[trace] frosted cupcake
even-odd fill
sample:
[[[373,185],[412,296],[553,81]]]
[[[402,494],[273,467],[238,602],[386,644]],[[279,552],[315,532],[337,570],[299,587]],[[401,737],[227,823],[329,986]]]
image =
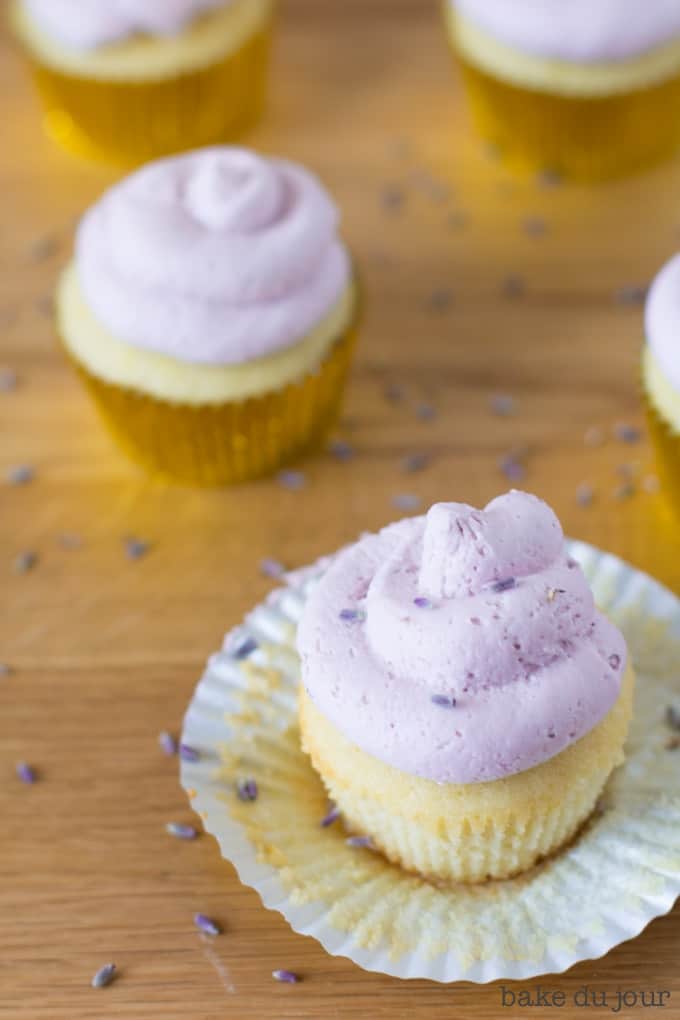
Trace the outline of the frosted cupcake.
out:
[[[134,459],[155,473],[197,484],[221,484],[264,475],[323,439],[337,416],[354,340],[358,301],[350,256],[338,233],[338,211],[319,181],[301,166],[234,148],[212,148],[149,164],[114,187],[86,214],[78,230],[74,258],[61,277],[57,297],[58,333],[117,440]]]
[[[645,309],[646,344],[643,349],[642,365],[643,383],[650,434],[656,451],[659,472],[665,491],[680,513],[680,348],[678,342],[680,327],[680,253],[665,265],[656,277],[650,290]]]
[[[464,73],[474,117],[481,134],[511,159],[529,168],[554,170],[579,179],[591,180],[627,174],[664,158],[674,152],[680,141],[680,122],[676,114],[680,98],[680,5],[674,0],[656,0],[652,3],[624,0],[444,0],[449,33]]]
[[[87,0],[12,0],[11,18],[29,61],[45,108],[46,127],[52,136],[69,149],[86,155],[126,162],[142,162],[157,156],[233,138],[256,119],[262,109],[274,0]]]
[[[592,594],[580,567],[566,555],[562,530],[552,510],[537,498],[515,490],[492,501],[483,511],[458,503],[435,504],[425,517],[403,520],[341,552],[311,594],[297,632],[303,683],[300,716],[303,745],[352,831],[367,837],[390,859],[427,877],[475,882],[518,874],[566,843],[590,815],[612,770],[622,761],[634,683],[622,634],[594,607]]]

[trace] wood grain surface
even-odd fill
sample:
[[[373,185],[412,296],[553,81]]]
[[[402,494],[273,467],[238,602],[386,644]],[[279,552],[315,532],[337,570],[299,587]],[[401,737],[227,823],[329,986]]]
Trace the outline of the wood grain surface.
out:
[[[643,318],[636,292],[680,245],[680,163],[628,182],[587,190],[510,177],[471,135],[460,85],[449,58],[436,4],[419,0],[290,0],[282,3],[268,117],[248,142],[310,164],[337,196],[365,286],[366,319],[339,436],[355,449],[349,462],[325,455],[305,463],[306,487],[293,493],[271,480],[228,491],[193,491],[148,481],[115,450],[53,341],[49,297],[78,216],[117,173],[61,154],[42,136],[37,105],[7,34],[0,36],[0,368],[17,372],[16,390],[0,393],[0,474],[22,464],[36,469],[32,483],[0,486],[0,660],[12,668],[0,681],[0,1016],[18,1020],[273,1018],[427,1018],[481,1020],[503,1016],[605,1016],[609,1009],[502,1009],[499,987],[404,982],[367,973],[294,932],[238,881],[209,836],[188,844],[166,836],[165,822],[192,820],[178,783],[176,761],[159,753],[157,734],[177,729],[206,657],[271,584],[257,570],[263,556],[298,566],[397,516],[406,497],[484,502],[509,485],[498,463],[511,452],[527,467],[522,484],[553,503],[568,533],[607,548],[680,590],[680,535],[655,488],[647,439],[629,445],[616,436],[616,425],[642,426],[637,384]],[[680,1016],[680,913],[678,909],[605,957],[539,983],[570,995],[584,984],[615,997],[617,988],[671,990],[666,1009],[623,1008],[617,1017]],[[209,943],[192,928],[197,909],[222,921],[226,934]],[[107,990],[92,991],[89,978],[108,959],[117,962],[121,976]],[[301,985],[277,985],[269,975],[280,966],[302,973]],[[35,765],[39,781],[28,787],[14,777],[19,759]],[[125,554],[128,535],[150,542],[148,554],[134,561]],[[508,394],[517,402],[511,417],[492,413],[490,400]],[[576,491],[584,482],[594,488],[592,506],[580,506]],[[32,570],[18,573],[16,559],[28,551],[37,557]],[[420,453],[428,462],[416,473],[404,459]]]

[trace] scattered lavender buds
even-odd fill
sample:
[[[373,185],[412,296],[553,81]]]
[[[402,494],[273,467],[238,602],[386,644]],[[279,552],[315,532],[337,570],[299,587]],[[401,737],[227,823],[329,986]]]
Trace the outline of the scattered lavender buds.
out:
[[[621,663],[621,657],[617,654],[613,654],[608,657],[608,662],[610,666],[613,670],[619,670]]]
[[[283,564],[276,560],[269,558],[265,558],[260,561],[259,568],[261,574],[266,577],[273,579],[280,579],[286,573],[286,569]]]
[[[32,551],[24,551],[15,558],[13,566],[16,573],[23,574],[27,573],[30,571],[37,565],[38,557],[36,553]]]
[[[548,230],[548,226],[545,220],[539,216],[530,216],[524,218],[522,222],[522,230],[528,237],[537,238],[544,236]]]
[[[169,756],[174,756],[178,751],[178,743],[175,737],[167,731],[162,731],[158,737],[158,743],[163,753]]]
[[[509,578],[501,579],[492,583],[492,591],[499,593],[513,589],[518,586],[515,577],[507,577]]]
[[[350,444],[343,440],[334,440],[329,444],[328,451],[335,459],[341,462],[346,462],[352,459],[355,451]]]
[[[585,482],[579,484],[576,491],[576,501],[578,505],[584,508],[592,505],[594,497],[594,489],[589,483]]]
[[[634,444],[640,441],[642,435],[641,430],[627,423],[618,423],[614,428],[614,437],[621,442],[629,444]]]
[[[409,455],[402,460],[401,466],[404,473],[416,473],[426,468],[430,462],[430,457],[424,453],[415,453]]]
[[[380,200],[382,206],[386,211],[393,212],[401,211],[405,203],[406,196],[404,190],[400,187],[396,185],[391,185],[386,187],[381,191]]]
[[[467,214],[461,210],[450,212],[446,219],[446,225],[449,229],[454,230],[464,229],[468,225],[469,219]]]
[[[147,541],[139,539],[133,536],[127,536],[123,539],[126,557],[132,561],[138,560],[144,557],[148,552],[151,544]]]
[[[200,759],[200,753],[192,747],[182,742],[179,747],[179,755],[181,760],[190,763],[197,763]]]
[[[391,501],[393,506],[398,509],[404,511],[411,511],[417,509],[421,503],[420,497],[412,493],[398,493],[393,496]]]
[[[338,807],[334,805],[328,812],[321,821],[319,825],[323,828],[326,828],[330,826],[339,818],[341,813]]]
[[[615,294],[615,299],[617,303],[629,306],[636,306],[644,304],[649,289],[647,285],[643,284],[628,284],[618,289]]]
[[[515,454],[511,453],[503,457],[499,462],[499,468],[506,478],[510,481],[520,481],[524,479],[526,475],[526,470],[525,466],[518,458]]]
[[[11,667],[6,663],[0,661],[0,677],[6,677],[11,675],[12,671]]]
[[[430,699],[431,703],[439,707],[450,708],[455,708],[457,703],[456,698],[440,694],[433,694]]]
[[[559,170],[552,168],[544,168],[537,174],[536,182],[539,187],[547,189],[558,187],[563,184],[563,177]]]
[[[283,969],[277,969],[272,972],[272,977],[278,982],[291,984],[300,982],[300,977],[296,974],[290,971]]]
[[[38,239],[32,243],[29,249],[29,257],[31,262],[36,263],[41,263],[47,261],[56,254],[59,249],[59,239],[54,235],[47,235]]]
[[[398,403],[402,401],[405,395],[404,389],[400,384],[392,383],[386,386],[384,390],[384,396],[387,401],[393,403]]]
[[[492,414],[502,417],[508,417],[516,414],[517,408],[516,402],[512,396],[506,395],[495,395],[490,398],[489,406]]]
[[[680,705],[670,705],[666,708],[665,717],[666,724],[674,731],[680,732]]]
[[[587,429],[584,435],[584,443],[586,446],[593,447],[600,446],[604,441],[604,434],[602,429],[596,426],[592,426]]]
[[[236,660],[242,660],[248,657],[257,649],[258,645],[256,639],[251,636],[244,639],[240,644],[235,647],[231,653]]]
[[[427,422],[434,420],[436,418],[437,414],[436,408],[432,405],[427,403],[422,403],[417,406],[416,411],[416,416],[420,421]]]
[[[236,785],[236,790],[239,800],[246,802],[251,802],[256,801],[259,793],[257,784],[254,779],[239,780]]]
[[[10,485],[19,486],[27,484],[33,481],[35,477],[35,469],[29,465],[17,465],[8,470],[6,476],[7,481]]]
[[[363,622],[366,618],[365,610],[349,608],[345,608],[340,611],[338,618],[346,622]]]
[[[91,987],[97,989],[108,986],[113,980],[116,974],[116,965],[113,963],[107,963],[97,971],[91,980]]]
[[[36,779],[35,770],[30,765],[25,762],[19,762],[16,767],[16,774],[20,781],[28,785],[35,783]]]
[[[219,936],[222,932],[221,927],[212,919],[201,913],[196,913],[194,916],[194,924],[202,933],[214,936]]]
[[[16,374],[13,370],[4,368],[6,369],[0,369],[0,392],[6,393],[16,390],[18,383],[18,378]]]
[[[512,299],[520,297],[526,292],[526,283],[523,277],[517,274],[510,274],[502,281],[502,295],[507,298]]]
[[[624,501],[632,497],[635,492],[635,487],[629,480],[616,488],[613,493],[613,497],[618,501]]]
[[[449,288],[438,288],[429,295],[426,306],[429,311],[438,314],[442,314],[449,310],[453,303],[453,291]]]
[[[426,597],[418,596],[413,599],[413,602],[416,607],[420,609],[431,609],[435,608],[434,604],[431,600]]]
[[[291,491],[298,491],[304,488],[306,484],[306,476],[301,471],[288,470],[280,472],[277,476],[277,480],[281,487]]]
[[[347,846],[355,848],[366,848],[373,849],[373,842],[370,836],[357,835],[348,837],[345,841]]]
[[[198,831],[192,826],[171,822],[166,824],[166,832],[170,835],[178,839],[185,840],[194,840],[198,835]]]
[[[81,548],[83,544],[82,538],[78,535],[74,533],[63,533],[58,536],[58,541],[62,548],[68,550],[73,550]]]

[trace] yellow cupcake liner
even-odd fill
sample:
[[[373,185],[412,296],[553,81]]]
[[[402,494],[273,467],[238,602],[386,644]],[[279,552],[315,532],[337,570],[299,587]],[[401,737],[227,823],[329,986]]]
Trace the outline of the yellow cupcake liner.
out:
[[[114,81],[81,77],[61,72],[39,61],[28,50],[26,54],[44,109],[44,122],[48,134],[66,149],[78,155],[129,165],[140,163],[172,153],[235,139],[258,119],[264,106],[267,69],[272,29],[268,26],[253,35],[235,52],[231,52],[221,61],[189,72],[147,81]]]
[[[197,753],[181,763],[181,780],[193,806],[244,883],[258,890],[265,906],[281,912],[295,930],[318,940],[332,954],[348,957],[363,968],[406,978],[428,978],[436,981],[522,979],[563,971],[580,960],[597,958],[616,945],[638,934],[653,918],[669,911],[680,891],[680,751],[672,751],[673,734],[664,720],[666,706],[680,702],[680,601],[660,585],[614,557],[580,543],[569,542],[569,552],[582,564],[599,605],[624,630],[637,674],[634,711],[624,763],[608,781],[596,815],[566,848],[518,878],[475,884],[434,883],[390,863],[378,852],[348,845],[341,819],[324,829],[320,824],[329,809],[325,788],[301,747],[297,723],[299,662],[295,649],[296,626],[309,592],[328,563],[293,574],[288,587],[273,592],[226,640],[223,649],[211,658],[186,715],[181,739]],[[236,787],[249,778],[258,784],[257,800],[240,800]]]
[[[619,701],[595,729],[552,759],[528,771],[493,782],[468,785],[441,784],[397,771],[354,746],[318,711],[306,693],[301,693],[300,724],[302,744],[348,826],[355,832],[370,834],[372,843],[391,861],[434,880],[472,882],[507,878],[527,870],[568,842],[591,814],[610,774],[623,760],[623,746],[631,714],[634,678],[629,668]]]
[[[645,169],[672,156],[680,145],[680,120],[676,115],[680,100],[680,75],[643,89],[593,98],[564,96],[517,86],[488,74],[456,51],[456,59],[462,71],[474,123],[481,137],[494,146],[508,163],[530,171],[551,170],[577,181],[593,182],[627,175]]]
[[[100,379],[66,351],[94,400],[103,420],[116,442],[131,459],[153,474],[167,479],[200,486],[215,486],[241,482],[272,473],[300,455],[320,447],[337,420],[356,340],[357,326],[355,322],[333,345],[321,364],[298,381],[256,397],[213,404],[196,405],[167,401]]]
[[[680,435],[657,409],[648,395],[644,392],[644,402],[649,432],[655,452],[659,476],[663,491],[676,513],[680,515]]]

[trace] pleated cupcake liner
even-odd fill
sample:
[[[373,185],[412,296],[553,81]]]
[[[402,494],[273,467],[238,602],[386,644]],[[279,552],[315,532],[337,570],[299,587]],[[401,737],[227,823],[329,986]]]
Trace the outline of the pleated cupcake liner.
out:
[[[273,473],[302,454],[321,446],[338,418],[356,339],[357,325],[355,321],[334,343],[318,367],[293,383],[248,399],[197,405],[168,401],[101,379],[65,350],[93,399],[107,428],[121,449],[133,460],[152,474],[166,479],[199,486],[216,486],[241,482]]]
[[[299,570],[227,636],[222,650],[211,657],[187,712],[181,740],[197,753],[181,764],[181,780],[193,806],[244,883],[257,890],[266,907],[279,911],[296,931],[317,939],[330,954],[348,957],[363,968],[403,978],[428,978],[439,982],[521,979],[563,971],[582,960],[597,958],[621,942],[636,936],[652,919],[670,910],[680,892],[680,753],[665,719],[666,706],[680,702],[680,601],[653,580],[619,560],[582,543],[571,542],[568,551],[583,565],[600,607],[624,630],[637,673],[635,711],[624,765],[610,778],[595,815],[576,840],[559,854],[515,879],[478,885],[435,884],[401,870],[370,849],[348,845],[341,820],[322,828],[329,807],[322,784],[300,747],[297,719],[299,663],[293,642],[306,597],[326,565]]]
[[[58,70],[42,62],[27,50],[26,57],[43,104],[45,128],[50,136],[67,150],[78,155],[132,166],[168,154],[217,143],[233,141],[259,118],[265,101],[267,71],[272,29],[268,25],[246,40],[238,50],[205,67],[170,76],[140,81],[123,81],[81,77]]]

